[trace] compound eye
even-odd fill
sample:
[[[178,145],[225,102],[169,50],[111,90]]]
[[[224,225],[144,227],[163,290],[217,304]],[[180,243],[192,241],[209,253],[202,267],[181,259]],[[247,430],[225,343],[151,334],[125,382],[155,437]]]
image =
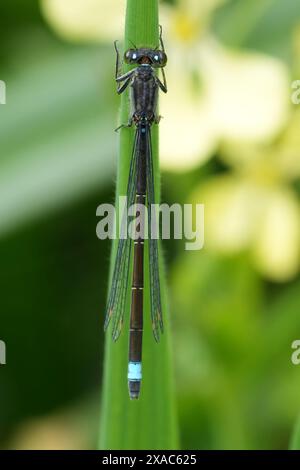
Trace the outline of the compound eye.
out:
[[[167,57],[165,53],[166,52],[160,51],[159,56],[159,61],[161,66],[165,66],[167,62]]]
[[[136,50],[132,49],[130,49],[126,51],[124,55],[124,59],[127,64],[131,64],[136,62],[138,56]]]
[[[151,58],[154,66],[161,67],[165,66],[165,65],[167,61],[166,54],[162,51],[156,50],[158,51],[154,51],[151,55]]]

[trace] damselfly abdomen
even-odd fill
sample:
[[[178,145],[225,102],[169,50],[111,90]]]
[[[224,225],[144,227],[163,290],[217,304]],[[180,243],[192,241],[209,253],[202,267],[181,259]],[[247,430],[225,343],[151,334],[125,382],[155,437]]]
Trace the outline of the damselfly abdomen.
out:
[[[155,214],[152,208],[155,203],[154,181],[151,140],[151,127],[154,122],[158,124],[160,118],[157,113],[157,102],[159,89],[166,93],[167,89],[165,75],[163,69],[167,61],[163,43],[160,37],[161,49],[139,48],[135,47],[127,50],[124,55],[124,62],[136,67],[124,74],[120,74],[120,66],[119,53],[115,43],[117,57],[115,78],[118,86],[116,91],[120,94],[130,87],[131,115],[127,124],[120,127],[128,127],[135,126],[135,135],[127,188],[127,208],[135,204],[139,213],[139,229],[133,234],[126,234],[119,240],[105,320],[105,330],[112,318],[112,334],[114,341],[118,339],[122,328],[125,310],[132,242],[134,240],[132,291],[130,319],[129,346],[128,381],[130,398],[139,398],[142,375],[143,300],[144,278],[144,240],[145,212],[142,208],[147,207],[148,221],[149,269],[152,328],[155,340],[158,341],[163,328],[158,261],[158,249],[157,236],[153,237],[153,228],[156,224]],[[127,225],[127,214],[123,214],[121,233]],[[163,81],[158,78],[156,71],[159,67],[162,71]]]

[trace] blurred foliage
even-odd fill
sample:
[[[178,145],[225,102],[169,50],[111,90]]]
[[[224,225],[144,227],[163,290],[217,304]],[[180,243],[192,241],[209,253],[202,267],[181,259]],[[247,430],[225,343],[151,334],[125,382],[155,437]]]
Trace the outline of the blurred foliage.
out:
[[[102,323],[100,315],[105,303],[109,247],[108,242],[98,243],[95,236],[96,208],[100,203],[113,199],[114,142],[115,136],[107,117],[111,112],[111,123],[115,118],[116,110],[114,89],[110,79],[110,51],[106,48],[79,48],[64,44],[54,37],[41,19],[37,2],[19,9],[16,22],[14,3],[1,6],[1,19],[5,18],[7,28],[1,29],[2,41],[10,52],[6,57],[6,67],[1,68],[1,78],[7,82],[7,104],[0,107],[1,160],[0,195],[1,272],[0,334],[7,344],[7,366],[1,368],[0,381],[0,434],[6,446],[17,425],[65,406],[84,402],[99,385],[101,374],[102,336]],[[96,445],[95,425],[89,445]],[[101,58],[108,63],[108,72],[101,67]]]
[[[299,24],[300,16],[299,5],[293,0],[228,0],[217,10],[213,23],[213,28],[222,41],[234,47],[240,47],[253,49],[271,54],[287,60],[291,61],[292,57],[292,41],[294,28]]]
[[[0,4],[0,79],[7,81],[7,105],[0,107],[1,158],[0,163],[0,257],[1,261],[0,336],[7,344],[7,365],[0,368],[0,436],[3,447],[19,447],[50,446],[96,447],[97,396],[101,385],[103,346],[102,321],[106,296],[110,243],[98,241],[95,235],[96,208],[100,203],[113,201],[117,140],[113,131],[116,120],[118,102],[113,84],[114,58],[112,46],[104,40],[98,46],[68,44],[56,36],[41,15],[38,2],[15,0]],[[176,369],[176,382],[182,448],[287,448],[299,411],[300,369],[291,364],[291,344],[300,335],[300,280],[298,272],[280,282],[274,282],[257,268],[246,248],[235,253],[222,253],[211,246],[200,252],[185,253],[182,241],[174,240],[163,244],[166,254]],[[268,156],[262,166],[276,171],[281,185],[293,193],[293,198],[299,206],[299,111],[290,105],[290,118],[272,141],[258,147],[251,142],[241,145],[220,145],[209,160],[193,168],[165,172],[162,176],[162,200],[169,203],[194,201],[205,187],[218,176],[242,179],[235,162],[251,162],[263,188],[270,187],[269,171],[260,172],[262,160],[257,155]],[[283,59],[292,77],[300,73],[299,8],[294,0],[228,0],[220,3],[211,15],[211,30],[223,43],[241,51],[255,50]],[[297,430],[291,446],[296,449],[299,439]],[[189,115],[180,118],[188,122]]]

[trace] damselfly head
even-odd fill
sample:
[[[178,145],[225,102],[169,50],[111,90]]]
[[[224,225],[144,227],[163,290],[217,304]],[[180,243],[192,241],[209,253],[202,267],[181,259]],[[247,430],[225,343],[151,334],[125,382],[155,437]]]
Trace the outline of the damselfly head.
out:
[[[131,65],[136,64],[140,65],[145,64],[152,65],[150,66],[160,68],[165,66],[167,62],[167,56],[165,52],[161,50],[155,49],[156,50],[145,48],[138,49],[128,49],[124,55],[124,62]]]

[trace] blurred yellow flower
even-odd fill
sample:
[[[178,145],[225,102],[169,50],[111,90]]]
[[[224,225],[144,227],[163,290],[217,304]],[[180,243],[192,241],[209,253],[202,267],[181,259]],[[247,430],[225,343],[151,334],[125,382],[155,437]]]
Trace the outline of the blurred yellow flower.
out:
[[[166,32],[166,44],[169,57],[168,68],[168,95],[161,97],[162,114],[168,117],[162,124],[161,142],[163,164],[171,169],[178,169],[191,167],[207,160],[217,149],[221,142],[250,140],[254,142],[266,142],[273,138],[282,128],[286,122],[289,114],[289,77],[287,68],[281,61],[259,53],[233,51],[221,45],[209,30],[210,18],[215,9],[222,1],[209,1],[201,2],[180,0],[177,8],[168,7],[162,10],[163,22]],[[189,23],[193,35],[182,34],[181,29],[176,26],[180,17],[185,31]]]
[[[73,41],[95,42],[108,40],[112,41],[120,36],[120,32],[124,26],[124,18],[125,0],[41,0],[41,6],[43,14],[56,32],[64,38]]]
[[[280,143],[276,148],[270,147],[252,148],[250,152],[248,148],[243,149],[243,145],[238,145],[240,160],[232,159],[233,173],[214,177],[199,188],[193,196],[193,200],[204,202],[206,210],[205,231],[206,247],[215,251],[227,254],[237,253],[241,251],[249,251],[252,261],[260,272],[268,278],[280,282],[286,281],[292,278],[298,273],[300,265],[300,210],[299,201],[296,194],[289,186],[290,179],[297,178],[296,173],[292,176],[287,172],[282,171],[282,168],[292,168],[283,157]],[[237,149],[227,150],[228,154],[233,155],[237,154]],[[283,135],[282,142],[287,138]],[[300,160],[296,157],[295,162]]]
[[[223,141],[238,141],[267,142],[278,133],[286,122],[289,112],[288,92],[289,86],[287,69],[280,61],[259,54],[249,53],[234,53],[223,47],[213,38],[206,36],[194,49],[185,67],[190,70],[183,69],[185,51],[181,51],[182,59],[172,57],[172,48],[168,47],[169,53],[168,75],[169,95],[162,97],[162,111],[169,118],[162,122],[162,155],[170,168],[190,167],[208,159]],[[194,69],[201,78],[201,89],[195,90],[192,86],[192,73]]]
[[[257,222],[257,228],[252,249],[254,260],[258,268],[268,277],[274,280],[285,281],[295,276],[299,270],[300,254],[300,208],[297,200],[293,192],[288,189],[283,187],[268,193],[264,202],[264,209],[259,220]]]

